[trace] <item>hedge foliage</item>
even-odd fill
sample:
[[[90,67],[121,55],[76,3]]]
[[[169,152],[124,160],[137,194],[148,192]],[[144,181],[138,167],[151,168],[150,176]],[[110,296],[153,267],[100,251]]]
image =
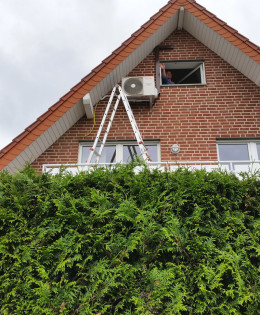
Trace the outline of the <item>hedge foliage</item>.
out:
[[[182,170],[162,173],[145,169],[136,175],[133,170],[134,165],[129,164],[112,170],[97,169],[92,172],[71,176],[63,172],[54,176],[46,173],[39,175],[33,170],[28,168],[14,175],[2,172],[0,178],[0,314],[167,314],[259,314],[260,304],[260,195],[260,183],[257,177],[246,177],[242,180],[226,173]]]

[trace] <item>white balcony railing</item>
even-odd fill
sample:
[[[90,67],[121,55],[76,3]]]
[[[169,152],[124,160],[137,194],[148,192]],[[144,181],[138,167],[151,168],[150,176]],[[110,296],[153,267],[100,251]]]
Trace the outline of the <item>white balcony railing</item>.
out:
[[[222,162],[214,161],[180,161],[176,162],[149,162],[148,166],[152,169],[158,169],[161,171],[174,171],[180,168],[188,168],[191,170],[204,169],[209,172],[215,170],[220,170],[230,172],[237,174],[243,172],[247,172],[251,174],[255,173],[258,170],[260,170],[260,161],[248,162],[250,161],[220,161]],[[58,174],[61,168],[66,169],[66,171],[74,175],[82,171],[90,171],[97,167],[102,167],[113,168],[117,163],[110,163],[88,164],[83,163],[81,164],[44,164],[42,170],[44,172],[49,172],[53,174]],[[143,166],[137,166],[135,169],[136,173],[141,170]]]

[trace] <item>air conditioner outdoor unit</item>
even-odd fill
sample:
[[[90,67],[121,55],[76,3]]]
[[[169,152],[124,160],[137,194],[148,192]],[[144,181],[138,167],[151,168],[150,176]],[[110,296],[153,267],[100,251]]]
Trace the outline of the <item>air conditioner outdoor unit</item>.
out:
[[[133,98],[142,98],[147,97],[149,100],[151,97],[155,98],[158,96],[158,92],[156,88],[155,89],[155,84],[154,77],[152,76],[144,76],[142,77],[128,77],[122,78],[122,88],[124,92],[128,97]]]

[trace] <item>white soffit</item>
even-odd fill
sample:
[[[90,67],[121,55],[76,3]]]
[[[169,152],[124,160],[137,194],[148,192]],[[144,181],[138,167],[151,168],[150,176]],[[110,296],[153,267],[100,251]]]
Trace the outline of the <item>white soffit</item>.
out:
[[[251,80],[257,85],[260,86],[260,64],[255,61],[246,54],[239,49],[233,45],[223,37],[206,25],[189,12],[185,10],[185,15],[184,19],[183,28],[193,36],[231,65]]]

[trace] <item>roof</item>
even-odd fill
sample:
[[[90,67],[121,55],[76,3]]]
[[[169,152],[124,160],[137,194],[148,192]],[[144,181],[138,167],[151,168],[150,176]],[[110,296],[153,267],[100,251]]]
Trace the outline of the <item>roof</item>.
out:
[[[5,169],[13,173],[19,168],[23,168],[26,161],[32,162],[50,146],[85,114],[82,99],[88,92],[94,104],[113,88],[113,86],[117,83],[133,69],[158,45],[176,29],[182,28],[196,38],[259,86],[260,86],[260,48],[203,7],[193,0],[171,0],[144,24],[114,51],[56,103],[51,107],[33,123],[29,126],[8,145],[0,151],[0,170]]]

